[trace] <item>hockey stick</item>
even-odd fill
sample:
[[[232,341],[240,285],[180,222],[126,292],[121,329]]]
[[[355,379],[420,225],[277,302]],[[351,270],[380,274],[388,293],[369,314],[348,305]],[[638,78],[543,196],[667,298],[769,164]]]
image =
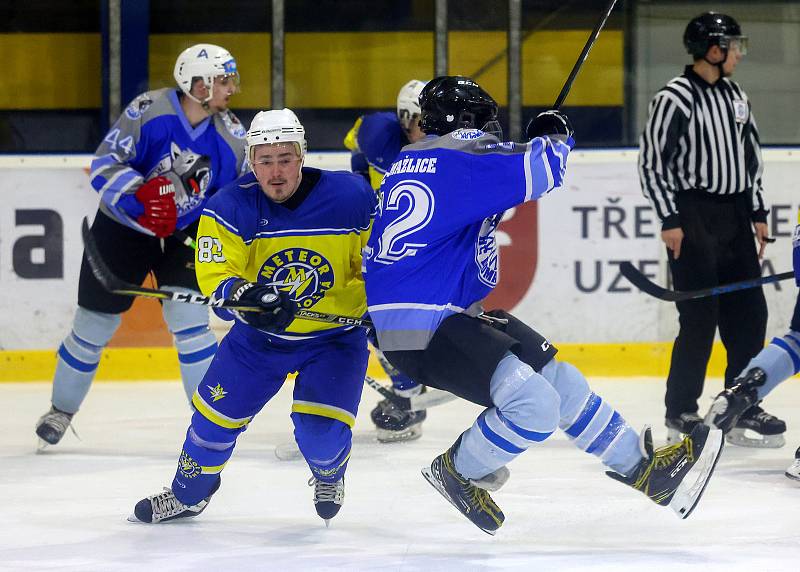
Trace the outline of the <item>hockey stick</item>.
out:
[[[617,0],[610,0],[610,1],[602,17],[595,26],[590,35],[582,51],[572,69],[554,104],[553,109],[558,110],[564,102],[580,69],[588,57],[589,53],[617,2]]]
[[[654,283],[628,261],[620,263],[620,272],[626,278],[638,289],[661,300],[676,302],[718,295],[759,286],[792,278],[795,274],[791,271],[753,279],[691,291],[675,291],[664,288]]]
[[[219,300],[201,295],[182,292],[177,292],[164,289],[153,289],[139,286],[123,281],[114,274],[103,260],[93,236],[89,228],[88,219],[84,218],[81,231],[84,245],[84,253],[94,275],[104,288],[115,294],[146,297],[234,310],[260,312],[264,310],[258,306],[242,304],[226,299]],[[313,321],[370,328],[373,324],[368,319],[335,315],[303,309],[298,309],[294,317]]]
[[[446,403],[455,399],[457,397],[448,392],[431,388],[425,392],[411,397],[403,397],[396,394],[379,382],[369,376],[365,376],[365,383],[370,387],[375,390],[403,411],[418,411]]]

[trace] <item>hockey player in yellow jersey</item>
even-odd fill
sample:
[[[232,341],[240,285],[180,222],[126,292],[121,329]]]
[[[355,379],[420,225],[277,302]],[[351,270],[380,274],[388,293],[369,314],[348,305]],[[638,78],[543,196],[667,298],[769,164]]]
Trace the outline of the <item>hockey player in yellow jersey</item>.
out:
[[[290,372],[297,372],[291,416],[297,443],[311,471],[316,512],[327,522],[338,513],[344,499],[344,476],[351,449],[352,432],[369,356],[364,329],[293,318],[298,307],[339,315],[360,316],[366,311],[361,254],[369,235],[376,205],[375,194],[362,177],[346,172],[323,171],[302,166],[306,151],[305,130],[291,109],[260,111],[247,131],[247,155],[252,170],[212,197],[202,215],[198,231],[196,263],[198,282],[203,293],[263,307],[263,313],[215,310],[223,319],[235,320],[192,401],[195,408],[171,488],[138,502],[131,520],[153,523],[199,515],[220,485],[220,473],[231,456],[238,436],[277,392]]]

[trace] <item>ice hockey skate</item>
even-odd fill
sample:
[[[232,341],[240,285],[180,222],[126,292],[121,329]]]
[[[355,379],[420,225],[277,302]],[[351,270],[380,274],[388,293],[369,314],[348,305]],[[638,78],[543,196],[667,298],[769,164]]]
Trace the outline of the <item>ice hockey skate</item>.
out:
[[[337,481],[332,483],[324,482],[319,480],[312,476],[307,484],[314,487],[314,495],[313,500],[317,514],[325,521],[326,527],[330,527],[330,520],[337,515],[342,506],[345,494],[344,481],[343,477]]]
[[[43,450],[48,445],[55,445],[60,441],[66,432],[67,428],[71,427],[71,421],[74,414],[67,413],[60,410],[52,405],[50,411],[41,416],[36,425],[35,432],[40,439],[39,450]]]
[[[681,442],[684,436],[690,434],[697,425],[704,421],[696,412],[687,412],[681,414],[677,417],[673,418],[669,417],[665,418],[665,424],[667,428],[667,444],[675,444]]]
[[[785,476],[791,479],[796,481],[800,481],[800,448],[799,446],[795,453],[795,458],[792,464],[787,468],[785,472]]]
[[[613,471],[606,471],[607,475],[640,491],[657,504],[670,507],[682,519],[687,518],[693,511],[700,499],[714,470],[723,446],[722,432],[698,423],[690,434],[679,443],[654,450],[651,431],[649,427],[643,432],[641,444],[645,457],[628,478]]]
[[[749,370],[742,376],[736,379],[733,386],[724,390],[716,396],[704,420],[705,425],[722,430],[728,443],[738,446],[760,448],[779,448],[785,444],[783,434],[786,430],[786,423],[763,410],[758,404],[758,395],[757,388],[766,382],[766,374],[762,369],[756,367]]]
[[[779,448],[785,446],[785,439],[783,434],[786,430],[786,425],[784,421],[765,411],[758,404],[746,410],[738,419],[734,428],[725,436],[728,443],[742,447],[765,448]]]
[[[197,516],[204,511],[210,501],[211,496],[218,490],[221,481],[218,481],[207,497],[194,505],[185,505],[176,498],[171,488],[165,487],[162,492],[148,497],[139,501],[134,508],[134,513],[127,518],[128,522],[137,522],[153,524]]]
[[[503,523],[505,518],[503,512],[493,500],[487,489],[496,490],[505,483],[508,478],[508,470],[501,470],[491,474],[498,478],[487,479],[487,477],[474,481],[465,478],[456,471],[454,461],[454,455],[461,441],[460,436],[456,443],[445,452],[434,459],[430,466],[422,469],[422,473],[426,480],[449,502],[475,525],[487,534],[494,535]],[[483,484],[488,488],[481,488],[475,484]]]
[[[426,410],[414,411],[404,411],[387,398],[378,403],[371,413],[371,418],[377,429],[377,438],[380,443],[387,443],[409,441],[420,438],[422,434],[422,424],[427,415]]]

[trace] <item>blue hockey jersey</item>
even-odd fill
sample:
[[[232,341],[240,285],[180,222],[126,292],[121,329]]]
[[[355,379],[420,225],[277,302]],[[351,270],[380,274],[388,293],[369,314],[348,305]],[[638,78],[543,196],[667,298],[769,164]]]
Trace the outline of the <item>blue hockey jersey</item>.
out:
[[[166,175],[178,181],[189,171],[200,184],[198,189],[185,189],[182,184],[175,184],[178,217],[177,228],[181,229],[198,219],[208,197],[218,189],[237,178],[245,167],[245,129],[232,112],[226,111],[210,116],[194,127],[190,125],[181,107],[176,89],[166,88],[142,94],[132,101],[109,131],[98,148],[91,165],[90,182],[101,198],[100,209],[106,214],[119,222],[146,234],[154,234],[136,222],[136,213],[127,212],[120,201],[123,195],[134,193],[143,182],[159,175]]]
[[[498,254],[495,231],[504,211],[523,202],[536,199],[562,185],[568,155],[574,143],[571,138],[567,143],[547,138],[536,138],[526,144],[503,142],[479,130],[459,130],[441,137],[432,137],[405,147],[385,175],[379,193],[379,210],[365,256],[365,275],[368,309],[382,350],[418,350],[426,347],[441,322],[453,313],[472,312],[497,284],[499,275]]]

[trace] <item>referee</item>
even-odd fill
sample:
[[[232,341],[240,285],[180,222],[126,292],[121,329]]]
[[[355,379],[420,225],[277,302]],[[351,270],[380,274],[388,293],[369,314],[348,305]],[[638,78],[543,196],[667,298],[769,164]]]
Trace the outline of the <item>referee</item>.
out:
[[[728,79],[746,52],[747,41],[738,24],[731,16],[710,12],[691,19],[684,34],[684,45],[695,61],[657,93],[650,104],[648,121],[640,140],[639,170],[642,189],[660,219],[674,285],[677,290],[694,290],[761,276],[759,259],[763,254],[768,233],[761,181],[763,167],[758,132],[747,95],[736,83]],[[727,352],[726,387],[731,386],[735,377],[763,347],[767,318],[766,302],[761,287],[728,294],[677,303],[680,328],[674,343],[666,392],[666,423],[670,440],[690,431],[701,419],[696,412],[717,327]],[[774,419],[756,405],[743,415],[741,423],[751,423],[750,430]],[[753,228],[759,251],[753,239]]]

